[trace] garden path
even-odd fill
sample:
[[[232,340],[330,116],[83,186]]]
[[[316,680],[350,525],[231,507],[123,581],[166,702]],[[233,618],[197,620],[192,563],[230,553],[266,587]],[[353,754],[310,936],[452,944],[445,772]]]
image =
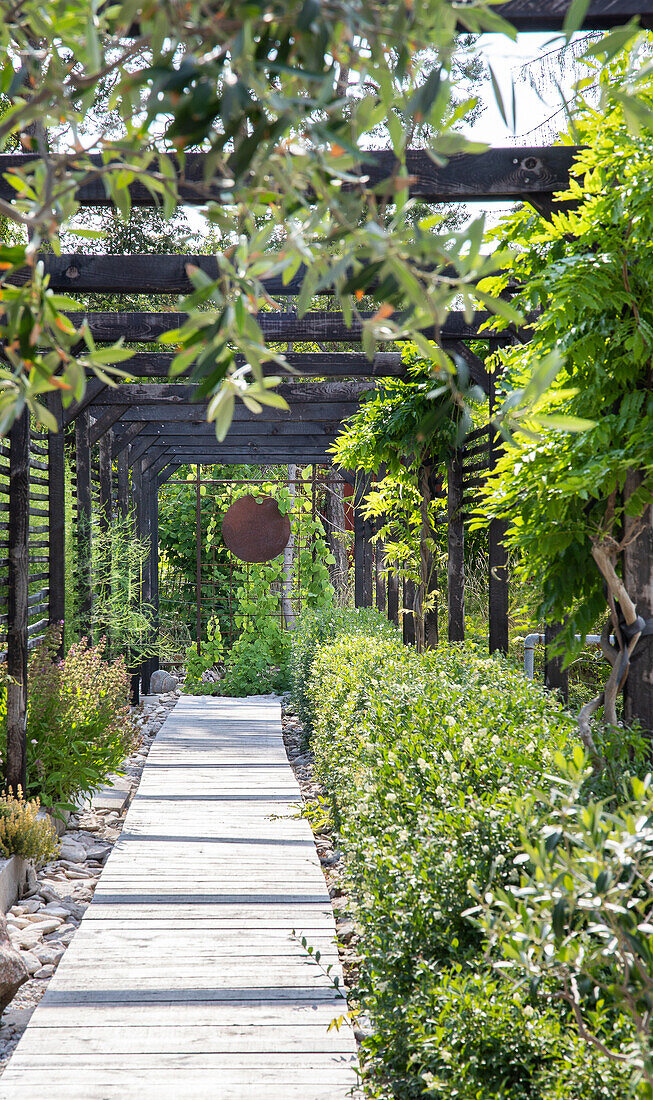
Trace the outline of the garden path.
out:
[[[0,1081],[0,1097],[27,1100],[248,1100],[345,1100],[356,1081],[355,1043],[350,1028],[326,1031],[329,1024],[346,1006],[323,969],[308,957],[292,930],[322,951],[322,962],[340,974],[331,906],[309,826],[296,812],[300,794],[283,746],[279,703],[268,697],[233,700],[182,696],[156,737],[122,831],[79,928]]]

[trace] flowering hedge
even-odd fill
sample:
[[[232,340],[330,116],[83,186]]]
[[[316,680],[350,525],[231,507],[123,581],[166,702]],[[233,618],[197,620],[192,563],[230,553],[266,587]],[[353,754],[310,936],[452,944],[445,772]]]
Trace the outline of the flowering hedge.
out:
[[[403,645],[397,633],[377,619],[373,634],[366,633],[349,611],[341,623],[306,625],[303,633],[326,635],[297,691],[309,721],[318,774],[334,806],[361,935],[362,972],[354,996],[372,1023],[372,1035],[364,1043],[368,1093],[373,1096],[411,1098],[425,1095],[470,1100],[593,1100],[627,1094],[619,1071],[578,1040],[565,1009],[544,995],[532,1000],[527,988],[516,992],[493,971],[480,930],[465,915],[474,902],[470,884],[517,882],[514,860],[521,849],[516,801],[547,773],[555,770],[554,754],[577,737],[575,723],[554,698],[504,662],[460,646],[420,656]],[[306,652],[311,642],[304,637],[300,644]]]

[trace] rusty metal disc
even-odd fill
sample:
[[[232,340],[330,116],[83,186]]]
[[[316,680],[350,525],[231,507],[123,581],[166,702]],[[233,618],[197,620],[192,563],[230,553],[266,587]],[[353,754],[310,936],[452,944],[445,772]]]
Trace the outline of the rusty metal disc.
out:
[[[268,561],[278,556],[285,548],[289,540],[291,531],[289,518],[279,511],[277,501],[271,497],[256,497],[250,494],[239,498],[227,509],[222,522],[222,532],[224,543],[231,552],[242,561],[253,563]]]

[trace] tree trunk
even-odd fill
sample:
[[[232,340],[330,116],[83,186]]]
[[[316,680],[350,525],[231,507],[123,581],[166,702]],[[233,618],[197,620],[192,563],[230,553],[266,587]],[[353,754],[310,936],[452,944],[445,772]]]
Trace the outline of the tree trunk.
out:
[[[646,620],[653,617],[653,507],[649,506],[640,518],[626,517],[624,534],[623,573],[625,588],[636,605],[637,613]],[[647,636],[640,639],[632,655],[630,668],[624,691],[625,717],[627,721],[637,720],[646,731],[653,732],[653,637]],[[626,479],[625,494],[626,500],[639,487],[643,476],[638,472],[631,472]]]

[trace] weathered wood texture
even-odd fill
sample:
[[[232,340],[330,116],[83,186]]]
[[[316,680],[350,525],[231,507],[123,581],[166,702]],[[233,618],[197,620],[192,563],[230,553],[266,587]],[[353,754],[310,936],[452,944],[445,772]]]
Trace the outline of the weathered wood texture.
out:
[[[505,200],[532,193],[550,193],[566,188],[575,153],[572,147],[515,147],[495,148],[479,154],[459,154],[451,156],[446,166],[437,165],[425,150],[412,150],[407,153],[407,168],[410,175],[410,194],[428,202],[467,201],[477,199]],[[208,192],[219,198],[219,189],[204,186],[205,154],[188,153],[179,196],[185,204],[204,204]],[[393,153],[383,150],[370,150],[360,168],[369,178],[372,185],[391,176],[396,164]],[[11,200],[15,197],[15,191],[5,178],[5,173],[15,167],[22,167],[31,157],[26,154],[1,154],[0,159],[0,197]],[[90,179],[78,189],[78,199],[84,205],[112,205],[101,179]],[[608,25],[627,21],[629,15],[619,16],[617,7],[646,9],[645,14],[650,17],[653,0],[601,0],[604,10],[611,2],[612,13],[602,16]],[[516,17],[525,29],[537,29],[537,20],[546,25],[547,15],[542,16],[542,5],[522,4],[513,5]],[[154,205],[154,198],[142,185],[132,184],[130,191],[134,205]],[[559,27],[568,4],[562,0],[553,0],[546,7],[558,9],[544,29]],[[517,16],[516,7],[523,9]],[[91,158],[98,165],[99,158]],[[596,9],[599,0],[591,6]]]
[[[509,0],[504,4],[499,6],[497,11],[520,31],[552,31],[560,29],[571,4],[571,0]],[[653,0],[591,0],[581,26],[587,30],[604,30],[627,23],[631,18],[639,16],[641,25],[647,27],[653,26]]]
[[[77,569],[78,602],[81,634],[88,634],[90,630],[93,595],[92,586],[91,563],[92,513],[90,423],[88,409],[84,409],[78,416],[75,422],[76,487],[77,501],[77,516],[76,531],[78,558]]]
[[[447,537],[448,559],[447,565],[448,579],[448,640],[455,642],[464,640],[465,630],[464,589],[465,585],[464,554],[463,483],[463,465],[461,451],[457,450],[449,465],[447,473]]]
[[[266,340],[284,343],[290,342],[355,343],[361,340],[361,324],[356,320],[347,328],[340,311],[311,311],[301,318],[289,313],[259,313],[257,319]],[[112,312],[87,311],[69,313],[71,321],[79,328],[87,319],[94,339],[99,342],[112,342],[122,337],[129,341],[148,342],[156,340],[164,333],[185,324],[187,314],[172,312],[157,312],[141,313],[120,311]],[[490,315],[484,311],[476,312],[468,322],[462,312],[451,311],[442,327],[441,336],[444,341],[474,339],[480,339],[491,342],[504,342],[505,336],[479,330]],[[372,317],[372,312],[363,312],[360,316],[364,319]],[[424,330],[427,335],[432,335],[432,327]]]
[[[405,377],[406,367],[399,352],[378,352],[371,360],[360,352],[345,352],[286,352],[285,357],[295,373],[301,376],[335,379],[339,377],[356,378],[368,378]],[[135,378],[167,378],[173,358],[172,354],[152,351],[135,353],[133,357],[121,364],[121,368]],[[485,388],[487,376],[482,361],[471,353],[461,341],[449,339],[445,334],[444,342],[449,351],[465,352],[465,359],[469,355],[470,373],[473,380]],[[262,364],[264,374],[294,376],[291,371],[286,372],[274,361]],[[235,360],[236,366],[244,365],[244,357],[236,355]],[[194,368],[190,367],[179,377],[188,377]]]
[[[346,1100],[356,1083],[356,1045],[349,1025],[327,1031],[330,1020],[346,1011],[346,1004],[330,979],[301,946],[300,936],[322,952],[322,962],[341,978],[330,900],[308,823],[295,813],[300,794],[283,747],[279,705],[267,699],[198,699],[183,696],[153,743],[118,845],[113,849],[80,927],[36,1009],[0,1083],[0,1097],[46,1097],[50,1100],[177,1100],[184,1097],[231,1100]]]
[[[397,573],[391,570],[387,577],[387,618],[396,625],[399,625],[399,607],[400,581]]]
[[[354,601],[356,607],[373,607],[373,548],[370,540],[373,534],[373,522],[364,518],[364,506],[366,497],[370,490],[371,484],[371,477],[362,471],[357,471],[353,498],[354,546]]]
[[[409,645],[414,645],[416,636],[415,625],[415,617],[414,613],[416,593],[416,587],[413,581],[407,580],[403,580],[403,587],[402,616],[402,632],[404,644]]]
[[[50,623],[63,623],[65,615],[65,444],[63,430],[63,415],[60,392],[48,395],[48,408],[57,420],[58,432],[48,432],[48,519],[49,617]]]
[[[26,793],[26,740],[29,562],[28,549],[30,504],[29,495],[30,437],[30,418],[28,409],[24,409],[11,428],[9,440],[10,474],[9,501],[8,564],[7,676],[6,701],[7,719],[5,776],[8,789],[16,793],[19,787]]]
[[[544,678],[545,686],[551,690],[557,691],[563,700],[567,702],[569,692],[568,671],[562,667],[562,657],[552,655],[550,649],[551,645],[555,640],[562,628],[560,623],[546,624],[545,633],[545,655]]]

